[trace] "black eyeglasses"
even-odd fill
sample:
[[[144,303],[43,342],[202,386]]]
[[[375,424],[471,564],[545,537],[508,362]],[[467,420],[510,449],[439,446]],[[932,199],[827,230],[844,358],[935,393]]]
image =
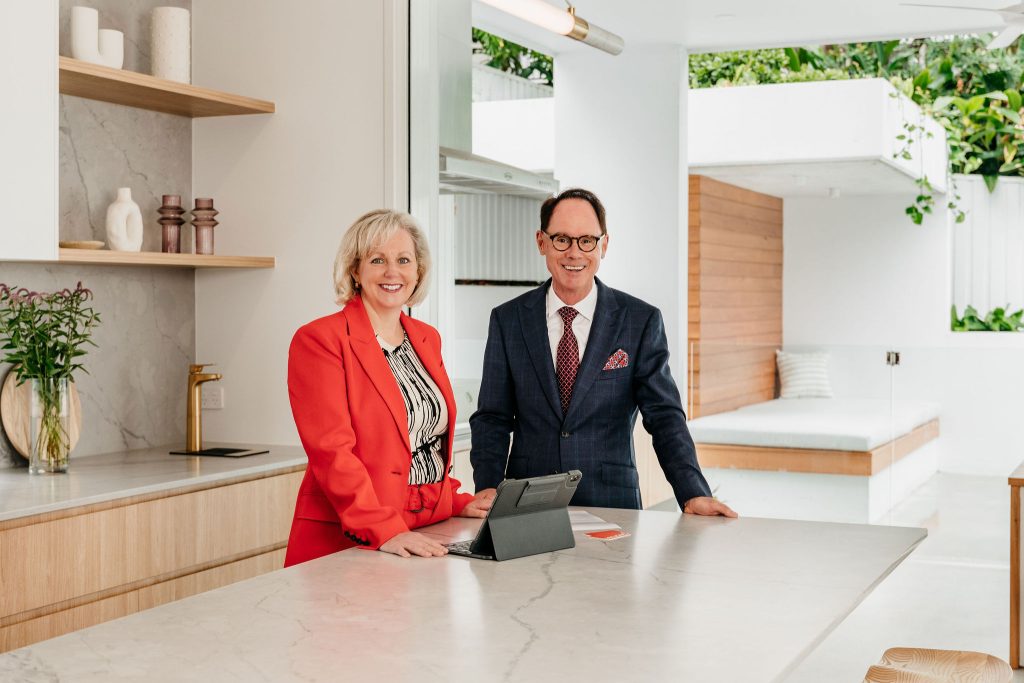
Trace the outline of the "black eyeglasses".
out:
[[[582,252],[590,252],[595,249],[603,236],[599,236],[585,235],[577,237],[573,237],[562,234],[556,234],[552,235],[548,234],[554,248],[558,251],[567,251],[571,246],[574,241]]]

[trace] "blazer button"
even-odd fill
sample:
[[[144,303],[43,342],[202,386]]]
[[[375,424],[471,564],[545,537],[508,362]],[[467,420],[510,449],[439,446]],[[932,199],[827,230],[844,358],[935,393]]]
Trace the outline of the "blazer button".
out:
[[[572,435],[568,432],[563,431],[560,435],[562,439],[568,438]]]

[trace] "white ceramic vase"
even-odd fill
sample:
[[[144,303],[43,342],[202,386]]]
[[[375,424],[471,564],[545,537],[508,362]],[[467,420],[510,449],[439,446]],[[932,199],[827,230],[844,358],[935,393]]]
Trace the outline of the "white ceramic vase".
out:
[[[156,77],[190,84],[190,12],[186,9],[174,7],[157,7],[152,10],[151,31],[151,73]]]
[[[98,29],[99,15],[97,10],[89,7],[73,6],[71,17],[71,52],[75,59],[119,69],[123,67],[124,51],[124,37],[122,32],[110,29]]]
[[[110,249],[116,251],[140,251],[143,239],[143,223],[140,208],[131,198],[131,188],[119,188],[116,200],[108,206],[106,220],[106,229],[107,239]]]

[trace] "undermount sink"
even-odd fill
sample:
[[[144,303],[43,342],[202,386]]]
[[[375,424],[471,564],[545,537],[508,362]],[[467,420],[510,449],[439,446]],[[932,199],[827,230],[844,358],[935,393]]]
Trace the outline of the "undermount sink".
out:
[[[269,449],[251,449],[241,448],[213,447],[195,451],[171,451],[170,454],[182,455],[203,456],[238,457],[242,457],[264,453],[269,453]]]

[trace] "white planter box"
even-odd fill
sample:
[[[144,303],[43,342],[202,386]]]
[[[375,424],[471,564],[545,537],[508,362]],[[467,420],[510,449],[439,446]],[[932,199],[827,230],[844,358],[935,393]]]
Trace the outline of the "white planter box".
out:
[[[920,109],[883,78],[705,89],[689,91],[689,171],[776,196],[825,196],[832,187],[842,195],[903,194],[915,192],[914,180],[926,175],[937,192],[945,193],[947,156],[944,131],[936,121],[923,116]],[[896,157],[905,143],[896,137],[905,133],[904,123],[920,124],[932,136],[911,142],[911,161]]]

